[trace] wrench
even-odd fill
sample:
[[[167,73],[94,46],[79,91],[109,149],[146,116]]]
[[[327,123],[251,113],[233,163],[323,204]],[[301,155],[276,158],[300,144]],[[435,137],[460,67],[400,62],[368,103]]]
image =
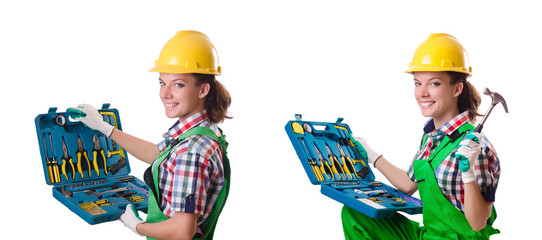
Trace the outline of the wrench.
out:
[[[89,195],[95,195],[100,197],[104,194],[106,193],[119,192],[131,190],[131,188],[129,187],[121,187],[123,188],[118,188],[106,191],[100,192],[96,192],[93,190],[87,191],[86,194]]]

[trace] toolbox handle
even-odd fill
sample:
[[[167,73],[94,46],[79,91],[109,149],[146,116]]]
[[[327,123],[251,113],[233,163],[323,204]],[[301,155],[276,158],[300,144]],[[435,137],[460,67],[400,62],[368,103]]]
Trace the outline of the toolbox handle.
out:
[[[340,137],[339,136],[335,129],[332,129],[329,125],[323,124],[321,124],[313,122],[312,124],[313,132],[312,134],[315,136],[322,136],[324,135],[334,141],[338,139]]]

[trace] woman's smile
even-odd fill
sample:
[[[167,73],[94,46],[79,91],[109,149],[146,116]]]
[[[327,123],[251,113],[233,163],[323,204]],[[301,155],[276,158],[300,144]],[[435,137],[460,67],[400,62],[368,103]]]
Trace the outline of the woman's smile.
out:
[[[445,72],[414,72],[415,93],[415,97],[420,108],[421,112],[424,117],[432,117],[435,122],[435,126],[438,127],[460,113],[457,107],[457,96],[461,93],[462,85],[452,84],[449,75]]]

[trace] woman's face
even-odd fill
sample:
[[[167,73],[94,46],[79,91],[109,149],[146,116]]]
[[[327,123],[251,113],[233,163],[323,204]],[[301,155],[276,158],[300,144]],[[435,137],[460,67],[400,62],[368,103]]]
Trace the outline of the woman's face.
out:
[[[160,73],[159,81],[160,87],[160,97],[165,108],[166,116],[170,118],[178,118],[182,121],[191,116],[203,110],[204,109],[205,97],[209,90],[209,84],[203,84],[200,86],[196,86],[196,78],[191,74]]]
[[[461,92],[463,87],[462,83],[451,84],[450,76],[445,72],[414,72],[415,93],[415,97],[424,117],[431,117],[435,120],[435,124],[439,123],[443,124],[459,114],[457,103],[457,98]],[[436,125],[435,125],[437,127],[441,127]]]

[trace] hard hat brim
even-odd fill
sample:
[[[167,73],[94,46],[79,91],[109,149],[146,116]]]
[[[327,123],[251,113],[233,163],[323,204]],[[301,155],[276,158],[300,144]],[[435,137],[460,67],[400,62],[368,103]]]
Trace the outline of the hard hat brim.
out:
[[[430,65],[425,65],[427,66],[414,66],[403,72],[412,74],[415,72],[443,72],[447,71],[464,73],[468,75],[469,77],[473,74],[471,69],[465,69],[461,67],[442,68],[442,67]]]
[[[220,68],[219,66],[217,70],[213,69],[202,69],[204,68],[196,69],[192,69],[182,68],[178,66],[172,65],[157,65],[152,68],[148,71],[151,72],[171,73],[178,74],[184,74],[193,73],[206,74],[219,76],[221,75]]]

